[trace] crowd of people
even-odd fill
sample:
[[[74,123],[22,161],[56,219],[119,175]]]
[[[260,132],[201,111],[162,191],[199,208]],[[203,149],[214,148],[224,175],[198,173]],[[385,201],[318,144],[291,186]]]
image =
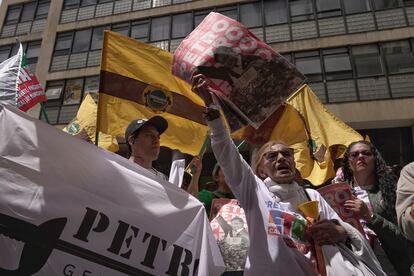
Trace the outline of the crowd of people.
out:
[[[344,208],[357,214],[360,218],[364,229],[364,234],[341,219],[316,189],[305,188],[300,174],[296,168],[293,150],[283,141],[271,141],[263,145],[257,152],[256,157],[251,166],[243,159],[232,140],[220,114],[219,108],[215,105],[205,75],[194,73],[192,89],[204,100],[206,106],[205,117],[211,133],[211,146],[217,162],[212,175],[217,187],[214,191],[199,190],[199,179],[202,168],[202,161],[197,157],[190,163],[194,167],[191,179],[187,179],[185,189],[191,194],[204,203],[206,211],[210,212],[212,200],[219,198],[236,198],[245,212],[248,229],[243,231],[249,242],[248,256],[243,275],[346,275],[410,275],[410,268],[414,263],[414,162],[403,168],[399,179],[391,168],[387,165],[374,145],[365,141],[357,141],[350,144],[345,152],[342,164],[335,180],[349,183],[355,198],[345,201]],[[167,121],[158,115],[148,119],[140,119],[132,121],[126,130],[125,137],[130,155],[129,160],[146,169],[160,179],[167,180],[166,176],[154,168],[152,164],[158,157],[160,149],[160,136],[168,127]],[[297,206],[309,201],[317,201],[319,216],[316,220],[311,220]],[[281,233],[274,229],[272,220],[284,217],[284,226],[288,231]]]

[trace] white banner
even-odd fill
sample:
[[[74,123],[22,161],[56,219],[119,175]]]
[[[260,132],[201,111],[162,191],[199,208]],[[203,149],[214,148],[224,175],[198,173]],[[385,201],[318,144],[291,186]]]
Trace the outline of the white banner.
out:
[[[0,275],[190,275],[220,275],[225,268],[203,208],[197,200],[171,183],[165,182],[161,183],[154,179],[151,173],[138,167],[122,157],[101,149],[30,117],[15,108],[0,105]]]

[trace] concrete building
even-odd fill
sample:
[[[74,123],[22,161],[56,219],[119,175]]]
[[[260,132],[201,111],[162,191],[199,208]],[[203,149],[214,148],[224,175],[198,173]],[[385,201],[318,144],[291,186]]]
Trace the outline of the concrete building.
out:
[[[241,22],[250,28],[253,33],[281,53],[299,68],[308,78],[312,88],[334,114],[360,132],[368,135],[381,151],[389,163],[402,165],[414,159],[413,141],[414,111],[414,0],[261,0],[257,1],[209,0],[192,1],[188,0],[39,0],[35,1],[13,0],[2,0],[0,8],[0,62],[15,53],[15,36],[23,42],[29,62],[47,91],[48,98],[46,109],[53,125],[65,125],[74,117],[84,93],[97,93],[99,80],[99,69],[103,30],[109,29],[152,44],[173,52],[185,36],[213,9]],[[42,119],[38,109],[32,109],[31,114]]]

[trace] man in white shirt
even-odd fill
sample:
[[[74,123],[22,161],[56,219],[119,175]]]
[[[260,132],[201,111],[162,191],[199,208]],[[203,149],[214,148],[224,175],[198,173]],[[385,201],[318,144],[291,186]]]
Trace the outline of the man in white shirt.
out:
[[[308,252],[305,240],[306,219],[300,214],[297,205],[307,201],[318,201],[320,221],[308,228],[314,242],[322,247],[325,260],[326,275],[385,275],[369,245],[358,231],[349,224],[344,223],[317,191],[299,186],[296,181],[296,169],[292,150],[283,142],[275,141],[265,144],[258,152],[259,158],[254,171],[243,159],[232,141],[218,110],[213,103],[210,89],[204,76],[196,73],[193,77],[193,90],[204,100],[206,107],[205,116],[211,132],[211,146],[217,160],[224,173],[227,183],[245,211],[249,234],[250,245],[244,275],[315,275],[311,262],[307,258]],[[347,247],[348,239],[351,249]]]
[[[131,121],[125,132],[125,138],[128,148],[129,160],[146,169],[158,177],[164,180],[168,179],[166,175],[156,170],[152,165],[153,161],[157,160],[160,152],[160,136],[168,127],[168,123],[162,116],[155,116],[149,119],[139,119]]]

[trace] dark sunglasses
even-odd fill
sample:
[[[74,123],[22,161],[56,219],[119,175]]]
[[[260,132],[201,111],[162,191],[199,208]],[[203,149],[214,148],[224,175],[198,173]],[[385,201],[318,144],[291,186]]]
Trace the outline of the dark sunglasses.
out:
[[[270,151],[265,153],[264,156],[268,161],[274,161],[278,159],[279,154],[283,154],[281,155],[286,158],[292,157],[294,153],[292,149],[283,149],[285,150],[274,151]]]
[[[364,157],[369,157],[373,156],[373,153],[371,151],[365,150],[364,151],[360,151],[350,152],[349,155],[349,159],[351,160],[355,159],[359,157],[359,155],[362,155]]]

